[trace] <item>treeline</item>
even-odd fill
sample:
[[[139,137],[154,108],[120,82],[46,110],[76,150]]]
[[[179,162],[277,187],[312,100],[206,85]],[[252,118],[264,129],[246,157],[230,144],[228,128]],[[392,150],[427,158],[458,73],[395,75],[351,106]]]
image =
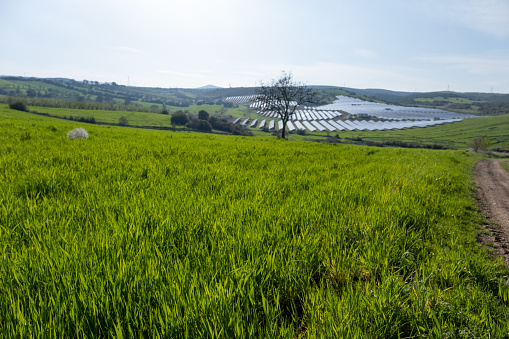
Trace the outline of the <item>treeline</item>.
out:
[[[0,77],[0,95],[36,98],[56,99],[68,101],[82,101],[115,104],[121,102],[126,105],[133,103],[140,102],[158,104],[162,104],[179,107],[188,107],[199,100],[203,103],[208,103],[211,101],[207,98],[199,99],[196,94],[189,90],[179,89],[134,87],[119,85],[114,82],[110,83],[100,83],[96,81],[87,81],[89,80],[78,81],[70,79],[55,79],[12,77]]]
[[[147,112],[154,113],[161,113],[161,109],[157,106],[153,107],[149,107],[133,104],[107,103],[80,101],[64,100],[45,98],[15,97],[0,96],[0,103],[8,103],[11,101],[17,101],[25,103],[25,105],[30,106],[60,108],[94,110],[123,111]]]

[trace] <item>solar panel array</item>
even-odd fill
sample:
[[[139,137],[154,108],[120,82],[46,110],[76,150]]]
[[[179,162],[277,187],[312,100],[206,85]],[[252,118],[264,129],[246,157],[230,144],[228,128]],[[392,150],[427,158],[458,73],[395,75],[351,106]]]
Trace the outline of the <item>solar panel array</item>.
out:
[[[442,120],[398,121],[394,120],[390,121],[358,120],[317,120],[287,121],[287,128],[289,131],[300,130],[308,130],[312,132],[317,131],[352,131],[356,130],[361,131],[389,130],[393,129],[421,128],[461,121],[457,119],[444,119]],[[263,128],[267,126],[267,121],[268,121],[268,129],[274,129],[277,125],[277,129],[281,129],[283,124],[282,120],[263,120],[258,123],[259,119],[253,119],[251,122],[250,119],[246,119],[241,122],[241,126],[249,126],[251,128]],[[233,123],[239,123],[241,119],[237,118]]]
[[[330,111],[318,109],[310,108],[305,109],[297,110],[290,116],[291,121],[300,121],[309,120],[307,121],[316,120],[320,120],[333,119],[337,117],[341,117],[342,113],[338,111]],[[275,112],[260,110],[256,114],[270,118],[277,118],[278,114]]]
[[[301,107],[291,115],[287,125],[289,131],[299,130],[320,131],[369,131],[414,128],[421,128],[460,121],[464,118],[469,118],[475,116],[436,109],[413,107],[406,107],[369,102],[344,96],[338,96],[336,101],[331,104],[317,107]],[[258,125],[258,119],[251,120],[249,128],[262,128],[267,127],[267,121],[269,129],[282,128],[282,122],[276,112],[259,110],[258,115],[277,120],[261,120]],[[259,102],[254,101],[257,96],[246,96],[244,97],[231,97],[224,100],[239,103],[245,103],[252,102],[251,106],[260,108]],[[345,112],[352,115],[364,115],[379,118],[376,120],[342,119]],[[242,120],[242,125],[247,127],[249,119]],[[239,123],[242,118],[237,118],[233,123]]]
[[[438,109],[415,107],[408,107],[384,104],[380,103],[364,101],[356,98],[352,98],[344,96],[337,96],[337,99],[331,104],[319,107],[322,109],[333,110],[340,110],[353,115],[368,115],[382,119],[401,120],[405,119],[406,120],[428,120],[433,118],[438,119],[460,119],[474,117],[473,115],[462,114]]]
[[[243,105],[244,104],[250,104],[256,101],[256,95],[252,95],[248,96],[241,96],[227,97],[223,99],[223,101],[230,102],[237,104]]]

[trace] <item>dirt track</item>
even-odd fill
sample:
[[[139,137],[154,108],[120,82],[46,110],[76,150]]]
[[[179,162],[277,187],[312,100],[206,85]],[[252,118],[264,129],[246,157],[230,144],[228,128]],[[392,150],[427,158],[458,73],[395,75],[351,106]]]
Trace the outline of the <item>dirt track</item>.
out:
[[[491,159],[487,159],[479,162],[475,167],[476,177],[476,183],[478,187],[478,196],[484,215],[491,221],[490,224],[485,226],[491,233],[491,235],[482,235],[480,240],[484,243],[492,245],[495,251],[495,255],[501,256],[504,262],[509,266],[509,173],[501,167],[500,162],[505,160]]]

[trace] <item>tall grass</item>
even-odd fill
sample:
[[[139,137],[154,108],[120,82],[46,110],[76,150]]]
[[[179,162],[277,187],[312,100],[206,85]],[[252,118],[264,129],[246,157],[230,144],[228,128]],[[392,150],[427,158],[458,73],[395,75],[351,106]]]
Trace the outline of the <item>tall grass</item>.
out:
[[[475,244],[477,218],[470,174],[476,157],[453,151],[387,149],[206,135],[143,131],[90,125],[88,140],[67,140],[65,133],[77,125],[0,108],[0,334],[4,336],[65,337],[349,337],[353,338],[424,337],[502,337],[508,334],[508,300],[507,269]]]

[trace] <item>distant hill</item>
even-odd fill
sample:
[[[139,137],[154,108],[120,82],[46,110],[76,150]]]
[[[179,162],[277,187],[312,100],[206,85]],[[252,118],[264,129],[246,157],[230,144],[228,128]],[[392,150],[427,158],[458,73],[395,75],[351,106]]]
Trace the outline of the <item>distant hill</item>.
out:
[[[465,92],[465,93],[448,91],[432,92],[402,92],[377,89],[344,89],[346,90],[375,99],[398,105],[407,106],[428,107],[463,113],[478,115],[494,115],[509,114],[509,94]]]
[[[105,104],[119,104],[132,106],[133,109],[161,109],[163,105],[175,107],[187,107],[191,105],[212,104],[222,105],[224,98],[231,96],[248,96],[256,93],[256,87],[223,88],[213,85],[209,85],[192,89],[174,88],[138,87],[119,85],[114,82],[108,83],[100,83],[96,81],[80,81],[64,78],[41,78],[10,76],[2,76],[0,80],[0,101],[6,101],[6,96],[28,97],[38,99],[41,105],[50,105],[51,99],[93,103],[98,103],[98,108]],[[322,99],[320,104],[326,104],[332,102],[337,95],[344,95],[372,101],[382,102],[406,106],[414,106],[438,108],[456,112],[478,115],[492,115],[509,114],[509,94],[483,93],[433,92],[423,93],[394,91],[382,89],[359,89],[330,86],[316,86],[311,87],[318,91]]]
[[[208,84],[210,85],[203,86],[195,89],[202,90],[207,90],[219,89],[223,88],[218,86],[212,85]]]

